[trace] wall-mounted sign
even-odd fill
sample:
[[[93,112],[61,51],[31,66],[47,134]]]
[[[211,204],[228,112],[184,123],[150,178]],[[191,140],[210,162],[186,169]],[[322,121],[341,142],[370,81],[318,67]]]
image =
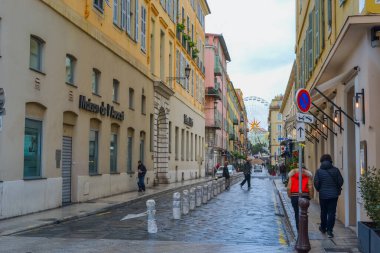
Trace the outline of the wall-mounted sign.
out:
[[[190,116],[189,118],[185,113],[184,115],[184,124],[188,126],[193,127],[193,120]]]
[[[308,90],[304,89],[299,89],[296,94],[296,104],[300,112],[305,113],[306,113],[309,111],[311,104],[311,98],[309,93]]]
[[[112,105],[108,104],[105,105],[103,101],[100,105],[96,104],[92,102],[91,103],[91,98],[86,100],[86,96],[80,95],[79,100],[79,108],[93,113],[98,113],[103,116],[105,116],[116,119],[122,121],[124,120],[124,112],[120,112],[116,111]]]

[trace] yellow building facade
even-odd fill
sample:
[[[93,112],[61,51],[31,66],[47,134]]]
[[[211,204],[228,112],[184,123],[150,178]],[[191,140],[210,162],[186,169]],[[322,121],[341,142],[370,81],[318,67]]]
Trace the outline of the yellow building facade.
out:
[[[282,161],[281,154],[281,149],[280,144],[281,142],[279,138],[283,137],[283,127],[282,114],[280,113],[280,109],[282,104],[283,96],[278,94],[271,102],[269,108],[268,122],[269,134],[269,148],[271,160],[271,166],[279,165]]]
[[[319,165],[319,158],[324,154],[328,153],[333,157],[334,165],[339,168],[345,182],[338,204],[337,217],[348,227],[356,228],[358,221],[367,219],[357,182],[362,174],[370,167],[379,167],[377,152],[380,146],[380,141],[374,135],[379,124],[377,106],[377,98],[380,93],[377,83],[379,76],[379,42],[380,4],[375,0],[359,1],[323,1],[319,0],[305,1],[296,1],[296,73],[296,90],[300,87],[304,87],[311,92],[313,105],[310,112],[316,118],[315,123],[307,127],[314,142],[306,142],[304,159],[306,166],[315,172]]]

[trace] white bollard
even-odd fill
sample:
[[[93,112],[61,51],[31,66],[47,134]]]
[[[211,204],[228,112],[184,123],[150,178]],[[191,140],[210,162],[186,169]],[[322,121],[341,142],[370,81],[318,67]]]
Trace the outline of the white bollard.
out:
[[[157,233],[158,230],[155,217],[156,210],[155,207],[155,201],[152,199],[146,201],[147,211],[147,217],[148,233]]]
[[[202,202],[203,204],[207,204],[208,200],[208,186],[207,184],[203,186],[203,195]]]
[[[189,213],[189,194],[188,190],[184,190],[183,192],[182,203],[182,212],[185,216],[186,215]]]
[[[181,219],[181,194],[179,192],[175,192],[173,195],[173,218],[176,219]]]
[[[222,182],[222,186],[223,192],[226,188],[226,180],[227,179],[223,178]]]
[[[218,179],[217,182],[217,193],[219,196],[220,192],[220,187],[221,189],[220,184],[220,179]]]
[[[215,179],[213,182],[213,196],[216,197],[218,195],[217,190],[217,183]]]
[[[197,207],[201,206],[202,202],[202,186],[197,186],[196,191],[196,207]]]
[[[208,184],[208,201],[211,200],[213,194],[212,193],[212,182],[208,182],[207,186]]]
[[[196,190],[193,186],[190,190],[190,194],[189,203],[190,210],[194,210],[196,205],[196,199],[195,192]]]

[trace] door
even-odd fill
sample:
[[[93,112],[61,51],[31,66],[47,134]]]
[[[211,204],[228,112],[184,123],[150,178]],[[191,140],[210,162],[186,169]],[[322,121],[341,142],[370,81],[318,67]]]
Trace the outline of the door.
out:
[[[62,158],[62,203],[63,205],[71,203],[71,179],[72,151],[72,139],[71,137],[63,136]]]

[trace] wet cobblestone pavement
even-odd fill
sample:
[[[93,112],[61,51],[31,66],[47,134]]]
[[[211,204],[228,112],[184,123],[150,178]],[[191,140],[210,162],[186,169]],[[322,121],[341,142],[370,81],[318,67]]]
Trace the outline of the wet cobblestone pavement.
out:
[[[146,204],[139,202],[102,213],[75,220],[36,229],[16,235],[33,240],[29,237],[48,238],[55,238],[59,241],[65,239],[108,239],[123,244],[120,240],[128,240],[132,246],[134,241],[145,240],[143,249],[147,243],[152,245],[151,251],[140,251],[144,252],[269,252],[292,252],[289,248],[283,221],[283,213],[279,206],[279,201],[274,189],[273,182],[267,178],[252,178],[252,189],[247,191],[246,186],[241,189],[239,184],[232,186],[230,190],[225,192],[193,211],[189,215],[183,216],[181,220],[172,220],[172,193],[166,194],[156,198],[157,219],[158,233],[153,235],[147,234],[147,226],[146,217],[137,218],[124,221],[119,220],[128,214],[136,214],[146,211]],[[184,245],[208,245],[205,251],[200,249],[193,251],[171,251],[167,250],[156,251],[159,245],[165,245],[170,245]],[[106,251],[110,253],[119,251]],[[218,248],[214,250],[212,245]]]

